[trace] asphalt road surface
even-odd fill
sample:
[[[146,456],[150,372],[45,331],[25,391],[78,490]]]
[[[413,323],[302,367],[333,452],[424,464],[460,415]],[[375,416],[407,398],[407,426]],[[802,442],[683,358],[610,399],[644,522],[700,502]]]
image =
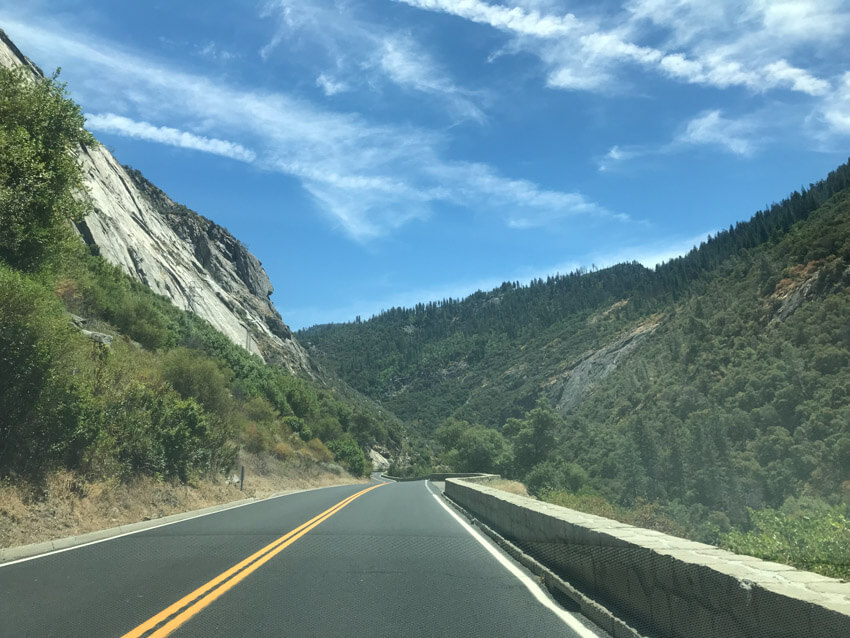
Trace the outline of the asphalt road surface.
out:
[[[604,637],[579,616],[559,608],[528,573],[507,558],[444,503],[433,486],[425,482],[373,483],[329,488],[284,496],[6,565],[0,565],[0,637],[57,637],[228,636],[273,637],[328,636],[439,636],[524,637],[541,636]]]

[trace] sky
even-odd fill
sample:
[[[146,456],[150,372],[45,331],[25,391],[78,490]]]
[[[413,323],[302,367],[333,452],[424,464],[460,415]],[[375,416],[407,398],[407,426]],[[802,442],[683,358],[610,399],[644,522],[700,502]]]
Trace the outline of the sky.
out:
[[[385,309],[464,295],[516,281],[635,260],[649,266],[683,253],[711,235],[824,176],[850,156],[850,3],[845,0],[728,2],[719,0],[592,0],[261,0],[127,3],[110,0],[0,0],[0,25],[20,48],[48,73],[59,67],[71,97],[81,105],[89,130],[125,164],[132,165],[173,198],[230,230],[262,261],[276,290],[271,299],[292,328],[368,317]]]

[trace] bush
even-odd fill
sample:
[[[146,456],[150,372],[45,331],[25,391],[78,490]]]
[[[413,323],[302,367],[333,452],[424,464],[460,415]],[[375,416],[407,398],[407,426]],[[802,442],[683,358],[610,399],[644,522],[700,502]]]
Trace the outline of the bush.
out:
[[[88,316],[95,316],[109,322],[123,333],[149,350],[156,350],[175,344],[175,327],[170,319],[170,314],[175,312],[167,301],[157,296],[143,285],[130,279],[119,267],[111,265],[102,258],[89,256],[83,258],[76,254],[76,259],[69,259],[67,266],[77,280],[73,285],[77,288],[70,301],[72,310]],[[66,287],[71,282],[63,282]]]
[[[362,450],[353,439],[349,437],[343,438],[328,442],[327,447],[333,454],[336,461],[342,464],[353,476],[367,476],[372,466],[367,460]]]
[[[227,444],[231,434],[225,426],[217,423],[192,399],[182,400],[166,386],[132,382],[120,393],[106,402],[99,422],[91,422],[99,431],[98,448],[116,455],[124,479],[128,479],[137,474],[157,475],[186,481],[198,474],[230,469],[235,451]]]
[[[578,491],[588,482],[588,475],[582,467],[574,463],[566,463],[562,461],[547,461],[534,466],[524,480],[530,494],[539,497],[545,490],[568,490],[574,492]]]
[[[334,455],[322,441],[317,438],[314,438],[307,442],[307,448],[315,459],[320,462],[329,462],[334,460]]]
[[[272,449],[272,453],[280,460],[286,460],[290,458],[295,455],[295,451],[289,443],[285,442],[279,442],[274,445]]]
[[[161,366],[163,377],[184,398],[192,398],[198,401],[207,411],[226,416],[231,412],[233,403],[229,389],[229,375],[222,372],[216,362],[195,351],[180,347],[169,351],[163,358]],[[255,404],[250,407],[265,416],[265,406]]]
[[[749,510],[753,527],[749,532],[733,530],[721,538],[720,545],[731,551],[777,562],[785,563],[805,570],[814,571],[830,577],[850,579],[850,522],[846,506],[825,507],[819,511],[799,512],[788,514],[768,507],[759,511]]]
[[[292,431],[298,434],[302,441],[308,441],[314,438],[312,430],[300,417],[289,416],[282,419],[282,423]]]
[[[279,416],[277,412],[274,408],[267,400],[262,397],[253,397],[241,406],[241,412],[249,419],[259,423],[270,424],[276,422]]]
[[[0,475],[16,472],[28,474],[40,474],[54,464],[65,460],[66,455],[85,445],[77,426],[77,413],[81,408],[77,388],[72,382],[66,368],[70,366],[75,341],[60,306],[51,292],[29,279],[0,264],[0,379]]]
[[[241,437],[244,448],[249,452],[254,454],[258,454],[268,449],[271,443],[271,439],[267,432],[262,429],[255,423],[251,422],[247,422],[243,427]]]
[[[35,270],[69,235],[68,220],[82,217],[86,209],[74,195],[83,190],[83,181],[74,153],[78,144],[94,144],[93,138],[83,128],[84,120],[79,107],[66,97],[64,86],[49,78],[34,78],[27,68],[0,68],[0,228],[0,258],[18,269]]]
[[[457,450],[456,465],[457,472],[466,472],[504,473],[509,470],[512,462],[512,456],[510,446],[499,432],[479,426],[474,426],[464,431],[459,438]]]

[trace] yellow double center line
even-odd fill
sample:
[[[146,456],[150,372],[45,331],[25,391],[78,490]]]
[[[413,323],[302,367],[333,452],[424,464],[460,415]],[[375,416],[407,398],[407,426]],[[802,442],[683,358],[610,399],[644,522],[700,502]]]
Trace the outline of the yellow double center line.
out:
[[[139,638],[144,635],[150,638],[162,638],[168,635],[260,567],[297,540],[334,514],[362,495],[383,485],[379,484],[364,489],[345,499],[266,546],[182,598],[164,610],[125,634],[121,638]]]

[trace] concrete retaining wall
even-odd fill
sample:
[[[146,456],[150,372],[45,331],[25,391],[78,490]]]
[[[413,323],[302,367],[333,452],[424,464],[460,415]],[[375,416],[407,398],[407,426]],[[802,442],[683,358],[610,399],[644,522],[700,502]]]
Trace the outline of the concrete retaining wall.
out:
[[[487,487],[488,477],[446,480],[445,494],[507,538],[567,578],[569,582],[612,609],[648,635],[682,638],[850,638],[850,584],[787,566],[733,553],[707,545],[628,525]]]
[[[480,473],[434,473],[427,475],[415,477],[396,477],[383,473],[380,477],[387,479],[402,482],[426,480],[437,481],[444,481],[448,478],[486,477],[491,478],[499,478],[499,475],[495,475]]]

